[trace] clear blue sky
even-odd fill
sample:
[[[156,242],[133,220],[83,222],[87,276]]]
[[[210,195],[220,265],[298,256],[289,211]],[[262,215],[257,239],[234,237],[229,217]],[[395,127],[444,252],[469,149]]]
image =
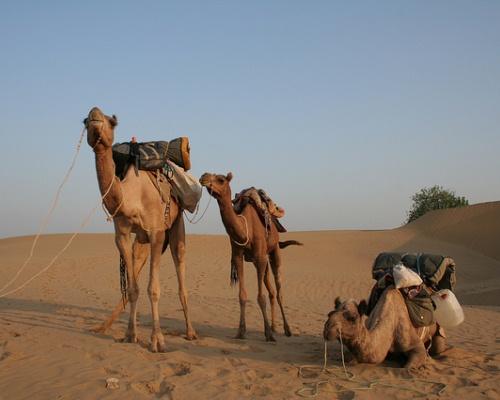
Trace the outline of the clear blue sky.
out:
[[[439,184],[469,198],[473,203],[500,199],[500,1],[448,1],[370,1],[348,2],[322,1],[162,1],[154,2],[120,1],[3,1],[0,6],[0,131],[2,146],[0,217],[0,237],[35,233],[71,160],[85,115],[93,105],[118,116],[117,141],[126,141],[134,134],[141,140],[160,140],[185,135],[190,136],[195,176],[205,172],[234,172],[233,190],[253,185],[266,189],[287,212],[284,223],[291,230],[344,229],[373,229],[400,226],[411,203],[410,196],[422,187]],[[49,232],[72,232],[99,198],[92,152],[85,143],[73,175],[64,192]],[[205,220],[187,230],[192,233],[223,232],[217,208],[213,202]],[[100,209],[87,231],[113,232]]]

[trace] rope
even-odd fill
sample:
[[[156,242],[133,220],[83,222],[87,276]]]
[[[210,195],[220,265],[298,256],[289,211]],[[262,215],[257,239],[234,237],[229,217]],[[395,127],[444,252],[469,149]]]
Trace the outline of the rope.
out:
[[[23,264],[12,279],[8,282],[0,289],[0,293],[6,290],[12,283],[16,281],[19,276],[32,258],[34,253],[34,250],[41,235],[45,230],[56,207],[58,203],[61,192],[69,177],[74,167],[81,148],[81,146],[86,128],[84,127],[80,135],[79,139],[77,143],[75,154],[71,163],[62,181],[57,190],[52,204],[47,214],[43,220],[38,232],[33,241],[28,258],[27,258]]]
[[[250,240],[249,236],[248,225],[246,218],[243,215],[239,214],[237,215],[242,218],[244,220],[246,229],[246,235],[247,239],[246,239],[245,243],[240,243],[237,241],[231,238],[232,241],[236,244],[242,247],[244,247],[248,244]]]
[[[83,221],[77,230],[72,235],[65,246],[57,253],[47,266],[34,275],[24,283],[16,288],[0,295],[0,299],[14,293],[22,289],[26,286],[36,278],[53,266],[55,262],[67,249],[71,244],[75,238],[83,229],[90,221],[92,217],[102,202],[104,197],[109,193],[113,184],[114,179],[105,193],[101,198],[99,204],[94,207],[89,213]],[[27,262],[22,267],[24,268],[26,266]],[[36,236],[39,237],[40,233]],[[21,273],[18,271],[18,275]],[[6,287],[10,285],[10,284],[5,286]]]
[[[124,200],[123,189],[121,184],[120,186],[121,194],[122,196],[121,201],[118,206],[112,215],[107,209],[104,203],[105,198],[109,193],[116,179],[118,179],[115,175],[110,185],[104,195],[102,195],[101,200],[102,207],[106,215],[106,221],[111,222],[117,214],[121,207],[122,207]]]
[[[73,234],[67,243],[54,257],[47,266],[34,275],[23,284],[16,288],[0,295],[0,299],[14,293],[22,289],[26,286],[36,278],[46,271],[51,267],[52,267],[55,262],[67,249],[71,244],[75,238],[88,223],[90,222],[91,218],[98,208],[99,204],[98,203],[91,211],[84,220],[77,231]]]
[[[126,265],[124,260],[122,256],[120,255],[119,269],[120,275],[120,289],[122,297],[123,306],[125,309],[127,298],[127,293],[128,283]]]
[[[194,214],[192,218],[191,220],[184,209],[184,215],[185,215],[188,222],[192,224],[196,224],[200,222],[202,220],[210,205],[212,200],[212,196],[209,196],[209,202],[208,202],[206,207],[201,216],[195,221],[196,218],[199,212],[199,207],[201,200],[198,203]],[[203,196],[203,191],[202,194]]]
[[[320,380],[303,382],[304,387],[296,391],[297,395],[304,398],[316,398],[320,393],[320,387],[327,384],[331,384],[333,379],[356,384],[360,386],[354,387],[343,386],[338,382],[335,384],[341,388],[325,391],[336,394],[345,392],[366,391],[374,388],[380,386],[409,391],[425,396],[432,394],[439,396],[445,391],[447,385],[440,382],[413,378],[399,380],[413,383],[417,382],[427,384],[437,385],[440,389],[435,393],[426,393],[408,386],[403,386],[388,380],[363,381],[357,378],[353,373],[348,371],[345,364],[344,349],[341,331],[339,331],[339,336],[341,347],[341,352],[342,364],[344,376],[337,374],[336,371],[342,371],[340,367],[334,366],[327,369],[327,343],[325,339],[324,344],[324,358],[323,367],[312,365],[298,366],[298,377],[304,379],[320,378],[323,374],[331,376]],[[305,376],[304,370],[315,370],[320,368],[320,372],[313,372],[314,376]]]

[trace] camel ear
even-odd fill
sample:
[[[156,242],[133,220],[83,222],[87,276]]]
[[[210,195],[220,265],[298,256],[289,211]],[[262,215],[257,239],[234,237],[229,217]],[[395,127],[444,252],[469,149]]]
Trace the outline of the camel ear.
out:
[[[359,304],[358,307],[358,311],[360,315],[366,314],[367,316],[368,314],[368,306],[367,301],[363,299]]]
[[[340,297],[336,297],[335,302],[335,308],[336,310],[339,309],[342,303],[340,299]]]
[[[86,118],[83,120],[83,123],[86,127],[88,120],[88,118]]]
[[[229,172],[226,177],[226,180],[229,182],[232,180],[233,176],[232,172]]]
[[[110,124],[111,124],[113,128],[114,127],[118,124],[118,120],[116,116],[116,115],[113,114],[112,117],[109,118]]]

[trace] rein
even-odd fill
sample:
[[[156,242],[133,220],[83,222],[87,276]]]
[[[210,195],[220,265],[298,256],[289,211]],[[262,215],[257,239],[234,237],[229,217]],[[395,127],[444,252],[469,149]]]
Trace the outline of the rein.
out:
[[[240,243],[232,238],[231,239],[235,244],[239,246],[244,247],[248,244],[250,240],[249,236],[248,225],[247,219],[242,214],[238,214],[238,217],[240,217],[244,220],[246,231],[246,240],[244,243]]]

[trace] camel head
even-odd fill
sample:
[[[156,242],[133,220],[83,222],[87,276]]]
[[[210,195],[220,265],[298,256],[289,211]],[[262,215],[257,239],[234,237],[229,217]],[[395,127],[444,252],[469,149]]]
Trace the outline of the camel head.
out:
[[[358,336],[362,322],[361,315],[366,314],[367,304],[365,300],[362,300],[358,305],[353,299],[342,302],[338,296],[335,300],[335,309],[329,313],[327,321],[325,322],[323,335],[325,340],[332,340],[339,339],[340,331],[343,339],[352,339]]]
[[[220,199],[229,196],[231,199],[231,190],[229,184],[233,176],[230,171],[226,176],[220,174],[204,173],[201,177],[199,181],[202,186],[206,187],[208,192],[212,196],[216,199]]]
[[[112,146],[114,139],[114,129],[118,122],[116,116],[114,115],[110,117],[106,115],[97,107],[93,107],[90,111],[87,118],[85,118],[83,122],[87,130],[87,142],[96,152]]]

